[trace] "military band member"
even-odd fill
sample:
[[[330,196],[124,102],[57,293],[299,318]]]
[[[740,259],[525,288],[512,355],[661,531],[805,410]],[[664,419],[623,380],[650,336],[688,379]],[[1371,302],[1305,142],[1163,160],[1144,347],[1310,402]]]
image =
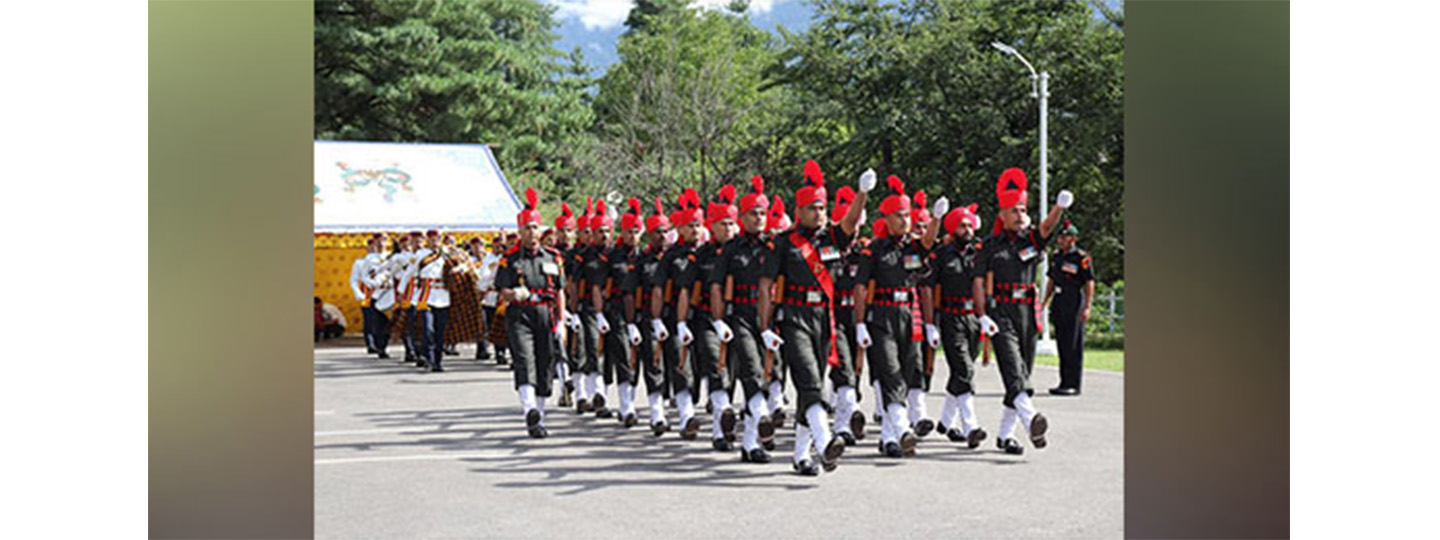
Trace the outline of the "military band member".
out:
[[[765,196],[763,179],[758,174],[751,179],[751,191],[741,197],[739,211],[742,234],[726,243],[708,279],[711,292],[711,314],[726,314],[713,322],[714,329],[724,345],[726,362],[734,365],[736,376],[747,398],[743,410],[744,428],[742,437],[741,460],[748,463],[767,463],[771,458],[762,446],[773,445],[774,427],[770,416],[767,398],[769,391],[764,368],[758,316],[759,286],[759,271],[763,255],[769,249],[762,238],[769,202]]]
[[[975,358],[979,354],[980,334],[978,322],[975,316],[975,303],[972,297],[975,260],[982,246],[974,233],[980,225],[976,203],[953,210],[944,217],[942,223],[947,235],[945,243],[930,253],[932,276],[927,284],[932,290],[932,297],[938,299],[935,309],[945,357],[949,368],[949,377],[945,386],[946,396],[939,419],[939,431],[955,442],[966,442],[969,448],[975,449],[988,435],[979,425],[974,410],[973,378],[975,371]]]
[[[366,240],[366,253],[354,261],[350,278],[350,287],[356,302],[360,305],[362,314],[363,335],[368,354],[377,354],[381,351],[376,348],[375,330],[378,325],[374,319],[371,297],[372,289],[367,281],[378,260],[376,239],[372,236]]]
[[[651,309],[654,299],[654,285],[661,271],[662,257],[667,248],[667,236],[670,231],[670,223],[661,200],[657,198],[654,202],[654,211],[646,220],[645,240],[646,244],[636,263],[636,271],[630,273],[622,289],[626,294],[626,312],[630,327],[638,331],[641,337],[635,365],[642,367],[649,405],[651,434],[658,437],[670,429],[665,413],[665,400],[670,397],[666,379],[666,364],[664,343],[669,337],[669,332],[660,317],[655,316]]]
[[[514,383],[518,392],[529,435],[535,439],[549,436],[544,424],[544,402],[551,394],[551,363],[557,360],[554,335],[559,320],[565,317],[563,257],[556,251],[540,245],[540,214],[537,208],[537,194],[532,187],[526,190],[526,206],[516,218],[520,233],[520,242],[508,251],[501,261],[495,284],[504,300],[509,303],[505,313],[510,347],[514,362]]]
[[[440,250],[453,266],[457,272],[462,268],[468,268],[464,255],[457,247],[455,237],[447,233],[441,235]],[[446,327],[448,331],[443,336],[442,341],[443,345],[442,350],[444,356],[459,356],[458,346],[459,340],[455,339],[457,333],[454,328],[456,311],[451,312],[447,319]],[[451,302],[457,301],[456,294],[452,294]],[[447,274],[446,278],[453,279],[453,275]]]
[[[426,234],[426,246],[418,254],[415,273],[416,285],[412,301],[415,307],[421,332],[421,359],[431,372],[442,372],[445,327],[449,316],[450,296],[446,286],[445,278],[452,268],[452,262],[442,251],[438,230],[429,230]]]
[[[1091,307],[1095,294],[1095,284],[1092,259],[1089,253],[1077,247],[1078,228],[1067,220],[1057,235],[1057,252],[1047,272],[1049,278],[1045,300],[1050,306],[1050,320],[1055,330],[1060,366],[1060,381],[1057,387],[1049,390],[1052,395],[1080,395],[1083,358],[1085,324],[1090,317]]]
[[[845,440],[831,437],[827,404],[824,398],[825,370],[841,368],[834,317],[836,300],[835,275],[844,269],[843,251],[852,243],[860,213],[868,196],[863,189],[857,204],[852,206],[836,225],[828,223],[826,190],[822,171],[816,161],[808,160],[804,167],[804,184],[796,193],[796,227],[772,239],[773,251],[762,259],[760,285],[760,327],[766,348],[779,355],[787,365],[797,395],[795,444],[792,466],[800,474],[810,476],[835,469],[846,445]],[[810,456],[819,455],[819,467]],[[780,313],[774,317],[776,303]]]
[[[680,293],[677,330],[682,336],[693,333],[692,356],[709,391],[709,402],[712,407],[712,446],[716,451],[727,452],[734,450],[736,415],[731,403],[732,391],[735,379],[733,365],[724,359],[727,353],[716,331],[716,320],[723,320],[723,313],[717,318],[713,311],[712,292],[708,280],[720,258],[724,246],[739,233],[736,191],[733,185],[724,185],[718,192],[714,200],[707,205],[705,223],[711,238],[696,249],[694,262],[676,278],[676,286]]]
[[[910,385],[921,382],[916,378],[922,371],[920,352],[914,340],[913,305],[918,302],[916,276],[923,270],[928,249],[938,231],[938,226],[932,226],[918,242],[911,235],[911,200],[899,178],[892,175],[886,181],[894,193],[881,202],[880,211],[884,215],[886,236],[875,240],[863,253],[857,275],[855,312],[857,341],[867,352],[873,374],[881,383],[880,403],[884,405],[879,449],[885,456],[898,458],[913,456],[917,438],[905,423],[907,401],[914,402],[913,392],[924,392]],[[936,204],[945,207],[936,209],[948,211],[948,201],[943,198]]]
[[[678,210],[671,214],[669,221],[678,235],[678,240],[663,253],[658,270],[652,277],[652,288],[650,310],[651,316],[660,321],[662,326],[655,328],[655,337],[664,348],[663,357],[668,388],[679,413],[680,436],[687,441],[697,438],[700,421],[695,414],[695,395],[692,391],[695,379],[695,357],[689,351],[693,336],[681,315],[688,316],[688,309],[681,311],[688,297],[678,284],[688,282],[682,275],[694,272],[699,236],[697,227],[702,216],[698,192],[688,188],[677,200]]]
[[[585,394],[589,402],[577,403],[577,412],[584,413],[593,410],[598,418],[609,418],[614,414],[606,405],[607,385],[614,382],[614,367],[609,365],[609,358],[617,353],[623,356],[623,350],[611,351],[607,349],[609,327],[605,315],[613,283],[610,277],[611,265],[607,259],[614,246],[613,229],[614,217],[607,212],[605,201],[596,201],[595,211],[589,219],[592,246],[585,252],[581,275],[586,287],[585,299],[581,312],[586,362],[580,369],[585,375]]]
[[[638,328],[632,322],[634,300],[633,291],[623,290],[624,284],[636,282],[629,277],[637,270],[636,265],[640,257],[640,238],[643,232],[644,220],[638,199],[631,198],[628,202],[630,208],[621,218],[620,242],[602,255],[603,274],[592,281],[592,287],[602,287],[597,296],[605,301],[603,312],[596,315],[598,327],[605,336],[604,346],[606,380],[617,382],[619,402],[618,419],[625,428],[633,427],[638,421],[634,406],[635,392],[639,379],[639,348],[643,339]]]
[[[400,295],[400,308],[404,311],[403,340],[405,347],[405,362],[421,365],[423,353],[421,346],[421,328],[414,300],[418,290],[416,277],[417,265],[423,247],[420,244],[421,233],[417,231],[409,233],[405,240],[406,249],[399,261],[399,270],[396,276],[397,282],[397,290]]]
[[[1034,280],[1036,268],[1062,214],[1073,200],[1073,194],[1062,190],[1054,207],[1036,230],[1027,214],[1027,181],[1021,169],[1011,168],[1003,172],[997,182],[996,191],[999,209],[993,234],[984,240],[976,265],[972,287],[981,328],[990,337],[1005,389],[1004,408],[997,438],[997,446],[1009,454],[1022,454],[1024,449],[1013,437],[1017,422],[1024,424],[1035,448],[1045,448],[1048,419],[1037,411],[1031,399],[1030,368],[1034,358],[1039,321],[1035,307],[1037,299]]]
[[[390,311],[395,305],[394,281],[391,277],[391,260],[396,252],[385,253],[385,238],[377,233],[374,238],[376,244],[375,261],[370,266],[365,281],[371,292],[370,298],[374,328],[373,337],[379,359],[389,359],[388,350],[391,328]]]

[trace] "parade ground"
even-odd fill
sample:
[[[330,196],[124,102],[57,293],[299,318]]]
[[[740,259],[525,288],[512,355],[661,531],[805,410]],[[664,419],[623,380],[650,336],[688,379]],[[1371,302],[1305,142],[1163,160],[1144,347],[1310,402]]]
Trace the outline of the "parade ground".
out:
[[[491,361],[472,361],[473,347],[461,347],[461,357],[447,357],[444,373],[428,373],[365,354],[362,342],[351,339],[316,346],[314,357],[314,530],[317,538],[571,537],[828,538],[976,537],[987,538],[1115,538],[1123,535],[1124,374],[1087,369],[1082,397],[1056,397],[1044,392],[1059,380],[1056,368],[1037,365],[1033,378],[1036,407],[1050,418],[1049,448],[1011,457],[993,445],[1001,410],[1000,378],[996,366],[978,368],[976,409],[989,439],[974,451],[934,433],[921,441],[916,458],[889,460],[877,452],[879,425],[869,424],[866,438],[847,450],[837,471],[814,478],[792,473],[793,398],[770,465],[741,464],[737,452],[718,453],[709,448],[710,417],[697,407],[705,424],[697,441],[682,441],[674,430],[657,440],[649,433],[643,389],[637,408],[642,423],[627,431],[616,422],[557,408],[553,397],[547,404],[548,439],[527,437],[510,373]],[[926,399],[931,419],[941,412],[946,367],[937,359],[935,381]],[[867,414],[873,410],[872,393],[866,387],[861,405]]]

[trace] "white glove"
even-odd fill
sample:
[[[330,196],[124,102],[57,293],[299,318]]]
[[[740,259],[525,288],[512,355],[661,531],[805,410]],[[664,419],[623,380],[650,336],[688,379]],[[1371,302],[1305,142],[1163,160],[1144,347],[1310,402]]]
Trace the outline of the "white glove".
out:
[[[941,337],[938,327],[933,324],[926,324],[925,327],[927,342],[932,349],[939,349]]]
[[[611,328],[605,316],[601,313],[596,313],[596,323],[598,330],[602,333],[608,333]]]
[[[762,339],[766,348],[774,352],[779,352],[780,348],[784,341],[778,334],[771,330],[768,329],[762,332]]]
[[[572,313],[565,313],[564,319],[569,327],[573,330],[579,331],[581,327],[581,320],[576,314]]]
[[[677,230],[671,229],[665,233],[664,238],[664,244],[668,246],[669,245],[673,245],[677,243],[679,237]]]
[[[950,208],[950,204],[948,198],[941,196],[934,204],[932,213],[933,219],[939,220],[943,220],[945,216]]]
[[[1056,201],[1056,206],[1062,209],[1068,209],[1073,204],[1074,196],[1069,190],[1062,190],[1058,195]]]
[[[859,188],[862,193],[868,193],[876,187],[877,183],[877,177],[875,171],[872,169],[868,169],[860,176],[859,183]]]
[[[663,341],[669,338],[669,333],[662,320],[658,319],[651,319],[652,327],[652,334],[656,340]]]
[[[682,346],[687,346],[693,342],[693,335],[688,327],[687,322],[682,321],[677,323],[677,337],[680,341]]]
[[[627,325],[627,329],[629,340],[632,346],[637,346],[641,344],[642,340],[642,336],[638,328],[635,324],[631,323]]]
[[[717,319],[712,322],[712,325],[721,341],[724,343],[728,343],[733,339],[734,334],[730,327],[722,320]]]
[[[867,348],[873,345],[873,341],[868,331],[867,325],[864,323],[856,324],[856,329],[857,343],[862,347]]]
[[[518,302],[519,301],[523,301],[529,298],[531,294],[527,287],[522,286],[512,289],[513,299]]]
[[[999,330],[997,323],[987,315],[982,315],[979,319],[979,323],[982,331],[988,336],[994,336]]]

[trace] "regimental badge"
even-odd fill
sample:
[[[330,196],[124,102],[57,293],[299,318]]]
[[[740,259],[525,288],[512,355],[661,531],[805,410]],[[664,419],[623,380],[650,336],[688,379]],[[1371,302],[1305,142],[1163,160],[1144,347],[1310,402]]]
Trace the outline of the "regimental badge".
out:
[[[1032,246],[1027,246],[1018,252],[1019,259],[1023,262],[1028,262],[1033,259],[1038,255],[1038,251]]]
[[[830,262],[839,258],[840,256],[839,250],[832,246],[827,245],[820,248],[819,251],[820,260],[824,262]]]
[[[903,259],[903,268],[906,270],[917,270],[923,266],[920,256],[916,254],[911,254],[909,255],[905,255]]]
[[[1061,265],[1061,271],[1072,274],[1076,274],[1078,271],[1078,267],[1075,263],[1071,262],[1067,262]]]

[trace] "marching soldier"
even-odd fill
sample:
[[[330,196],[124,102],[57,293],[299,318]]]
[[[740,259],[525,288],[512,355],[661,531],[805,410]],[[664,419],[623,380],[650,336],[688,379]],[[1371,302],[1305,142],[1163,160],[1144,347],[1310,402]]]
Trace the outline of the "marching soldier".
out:
[[[1081,387],[1085,325],[1089,318],[1094,297],[1095,283],[1091,255],[1077,246],[1078,228],[1067,220],[1057,236],[1057,246],[1059,250],[1048,270],[1048,281],[1045,301],[1050,307],[1050,319],[1056,334],[1060,367],[1060,382],[1058,387],[1050,389],[1052,395],[1079,395]]]
[[[858,392],[860,352],[855,341],[853,316],[855,275],[858,270],[858,258],[860,243],[856,237],[846,248],[841,249],[841,261],[837,272],[832,272],[836,297],[832,320],[835,327],[835,341],[839,365],[831,367],[828,372],[832,388],[832,406],[835,410],[833,431],[848,446],[854,446],[865,434],[865,414],[858,408],[859,396]],[[836,193],[835,205],[831,209],[830,223],[840,223],[849,212],[856,199],[856,192],[848,186],[842,186]],[[858,205],[857,228],[865,222],[864,203]]]
[[[617,382],[619,402],[618,419],[627,430],[638,422],[634,407],[635,387],[638,382],[639,347],[643,339],[637,327],[633,323],[634,291],[622,288],[628,283],[632,285],[637,281],[629,277],[635,272],[640,255],[639,242],[644,223],[638,198],[628,200],[630,209],[621,218],[620,243],[605,252],[600,260],[603,271],[592,277],[592,291],[596,291],[597,303],[604,301],[604,307],[597,306],[597,326],[604,336],[605,374],[607,382]],[[613,319],[618,326],[612,328],[610,321]],[[597,417],[604,410],[597,406]]]
[[[694,337],[682,316],[688,316],[688,294],[676,284],[684,282],[682,274],[693,273],[698,245],[698,222],[702,217],[698,193],[693,189],[688,189],[679,196],[677,211],[671,214],[670,222],[678,233],[678,241],[664,252],[657,272],[653,275],[650,310],[652,317],[662,322],[657,329],[656,338],[663,347],[664,368],[669,390],[679,412],[680,435],[685,441],[697,438],[700,422],[695,414],[694,405],[695,357],[689,350]]]
[[[917,301],[912,303],[912,339],[920,353],[920,363],[915,370],[906,375],[909,424],[918,437],[925,438],[935,427],[935,423],[928,418],[925,396],[929,389],[935,354],[940,345],[940,333],[934,323],[933,312],[934,300],[931,294],[931,287],[925,285],[930,279],[932,272],[927,250],[927,258],[919,271],[915,272]],[[927,207],[927,197],[923,191],[917,190],[913,196],[914,210],[912,214],[913,225],[911,231],[912,241],[921,241],[923,236],[931,230],[932,217]]]
[[[556,360],[554,332],[557,320],[565,318],[563,258],[558,252],[540,245],[540,214],[537,208],[537,194],[532,187],[526,190],[527,205],[517,218],[521,242],[509,250],[501,261],[495,284],[504,300],[508,302],[506,321],[510,348],[514,361],[513,374],[529,434],[533,438],[546,438],[549,434],[544,425],[544,402],[551,394],[551,363]]]
[[[665,399],[670,397],[666,381],[667,374],[664,343],[669,339],[668,330],[661,318],[653,314],[652,305],[656,302],[653,285],[660,280],[662,257],[667,248],[666,237],[670,230],[670,224],[661,200],[657,198],[654,202],[655,211],[646,220],[646,246],[638,258],[635,271],[630,273],[628,282],[622,287],[627,295],[627,319],[633,329],[647,328],[641,334],[636,363],[644,366],[643,371],[649,405],[651,430],[654,436],[659,437],[670,429],[665,417]]]
[[[932,298],[939,299],[935,305],[944,352],[949,369],[945,400],[939,419],[939,431],[955,442],[966,442],[969,448],[975,449],[988,435],[979,425],[974,410],[973,378],[975,370],[975,359],[979,352],[979,327],[975,315],[975,303],[972,297],[975,259],[982,245],[974,235],[981,221],[975,214],[977,204],[953,210],[943,218],[943,226],[947,234],[946,242],[930,254],[932,273],[927,285],[932,289]],[[960,424],[955,424],[957,412]]]
[[[606,351],[609,327],[604,314],[611,284],[609,277],[611,266],[608,261],[609,252],[613,246],[613,217],[607,212],[605,201],[596,202],[595,210],[588,222],[591,233],[591,245],[582,256],[582,273],[585,289],[581,312],[583,333],[583,347],[586,360],[580,367],[585,376],[585,395],[588,401],[577,401],[577,412],[582,414],[593,410],[598,418],[609,418],[614,414],[606,406],[607,385],[613,382],[613,369],[608,367],[610,353]]]
[[[380,352],[376,346],[375,332],[378,325],[375,320],[371,303],[371,297],[372,289],[367,281],[375,266],[378,258],[375,237],[367,238],[365,255],[356,259],[352,265],[352,270],[350,278],[350,286],[355,299],[361,307],[362,314],[363,334],[368,354],[376,354]]]
[[[568,408],[573,405],[572,396],[574,385],[570,379],[570,374],[576,371],[576,355],[572,354],[570,345],[578,336],[581,325],[579,318],[573,310],[573,302],[574,284],[573,279],[566,283],[566,297],[569,304],[564,305],[567,316],[562,322],[568,330],[563,337],[559,333],[553,334],[557,342],[556,347],[558,358],[554,365],[554,376],[560,382],[562,391],[556,406]],[[573,260],[576,249],[577,221],[568,204],[561,202],[561,213],[554,221],[555,250],[561,254],[566,277],[578,275]]]
[[[734,380],[734,371],[725,361],[726,351],[716,331],[716,321],[723,319],[723,313],[717,318],[712,311],[712,291],[708,284],[708,276],[713,272],[725,244],[738,234],[738,211],[735,205],[736,191],[733,185],[726,185],[719,190],[713,202],[707,205],[705,224],[711,232],[711,239],[696,248],[693,261],[675,277],[675,283],[679,296],[677,303],[677,333],[683,340],[693,332],[691,339],[692,356],[709,391],[709,398],[712,409],[712,446],[716,451],[727,452],[734,450],[736,416],[730,402]]]
[[[918,437],[902,422],[906,415],[906,400],[913,401],[910,392],[921,391],[908,386],[922,370],[920,353],[913,338],[913,306],[917,302],[916,277],[924,268],[926,252],[938,232],[938,227],[932,225],[919,243],[911,237],[911,200],[899,178],[891,175],[886,181],[894,192],[879,205],[884,218],[886,236],[876,239],[864,250],[857,274],[855,315],[857,342],[866,349],[872,373],[881,382],[877,405],[883,404],[880,450],[885,456],[897,458],[913,456]],[[936,213],[948,212],[948,201],[942,197],[937,203]]]
[[[775,430],[782,429],[786,418],[784,406],[787,400],[784,391],[788,364],[776,356],[780,355],[778,351],[766,352],[767,360],[764,366],[769,381],[767,396],[767,408]],[[786,211],[783,199],[776,193],[771,199],[766,219],[765,232],[761,237],[769,247],[774,240],[787,234],[793,224]],[[767,443],[763,446],[768,452],[774,449],[772,444]],[[772,298],[777,298],[776,293],[771,290]]]
[[[740,199],[739,213],[743,233],[726,243],[708,279],[711,292],[711,315],[725,314],[712,322],[725,350],[722,355],[726,362],[733,365],[747,400],[742,412],[744,419],[741,454],[742,461],[749,463],[768,463],[771,457],[761,446],[773,445],[774,425],[768,411],[766,373],[764,369],[758,316],[759,274],[756,270],[762,262],[763,255],[768,249],[762,237],[769,202],[765,196],[763,179],[757,175],[752,178],[752,190]]]
[[[779,355],[787,365],[797,395],[795,448],[791,466],[801,475],[817,476],[822,468],[827,472],[835,470],[846,445],[844,439],[832,438],[823,390],[825,369],[839,369],[841,364],[834,321],[836,299],[835,276],[844,268],[842,253],[849,245],[873,181],[868,185],[863,184],[857,205],[852,205],[835,227],[827,222],[827,197],[822,170],[814,160],[808,160],[804,167],[804,186],[796,192],[797,228],[772,239],[772,252],[762,259],[760,284],[760,327],[766,348]],[[810,457],[812,451],[821,458],[819,468]],[[772,306],[780,305],[779,317],[772,317]],[[777,319],[778,333],[770,324]]]
[[[1035,304],[1037,299],[1034,280],[1036,268],[1062,214],[1074,199],[1069,191],[1061,191],[1054,206],[1036,231],[1027,214],[1027,179],[1019,168],[1004,170],[997,182],[996,191],[999,209],[993,234],[984,241],[977,260],[972,285],[980,327],[990,337],[1005,389],[1004,408],[997,438],[997,446],[1010,454],[1023,454],[1024,448],[1013,437],[1017,421],[1024,424],[1035,448],[1047,446],[1048,419],[1037,411],[1031,399],[1030,368],[1033,362],[1039,323]]]
[[[579,328],[571,328],[571,341],[574,345],[571,355],[573,371],[568,385],[575,393],[574,404],[578,415],[590,411],[590,394],[585,385],[587,377],[583,368],[593,361],[592,351],[586,351],[586,334],[593,329],[593,324],[586,322],[585,312],[589,307],[589,288],[584,269],[588,255],[592,247],[592,233],[589,226],[593,208],[593,199],[587,196],[587,203],[584,211],[576,220],[577,242],[574,248],[566,257],[566,275],[571,278],[567,284],[567,299],[570,303],[568,310],[580,320]]]

